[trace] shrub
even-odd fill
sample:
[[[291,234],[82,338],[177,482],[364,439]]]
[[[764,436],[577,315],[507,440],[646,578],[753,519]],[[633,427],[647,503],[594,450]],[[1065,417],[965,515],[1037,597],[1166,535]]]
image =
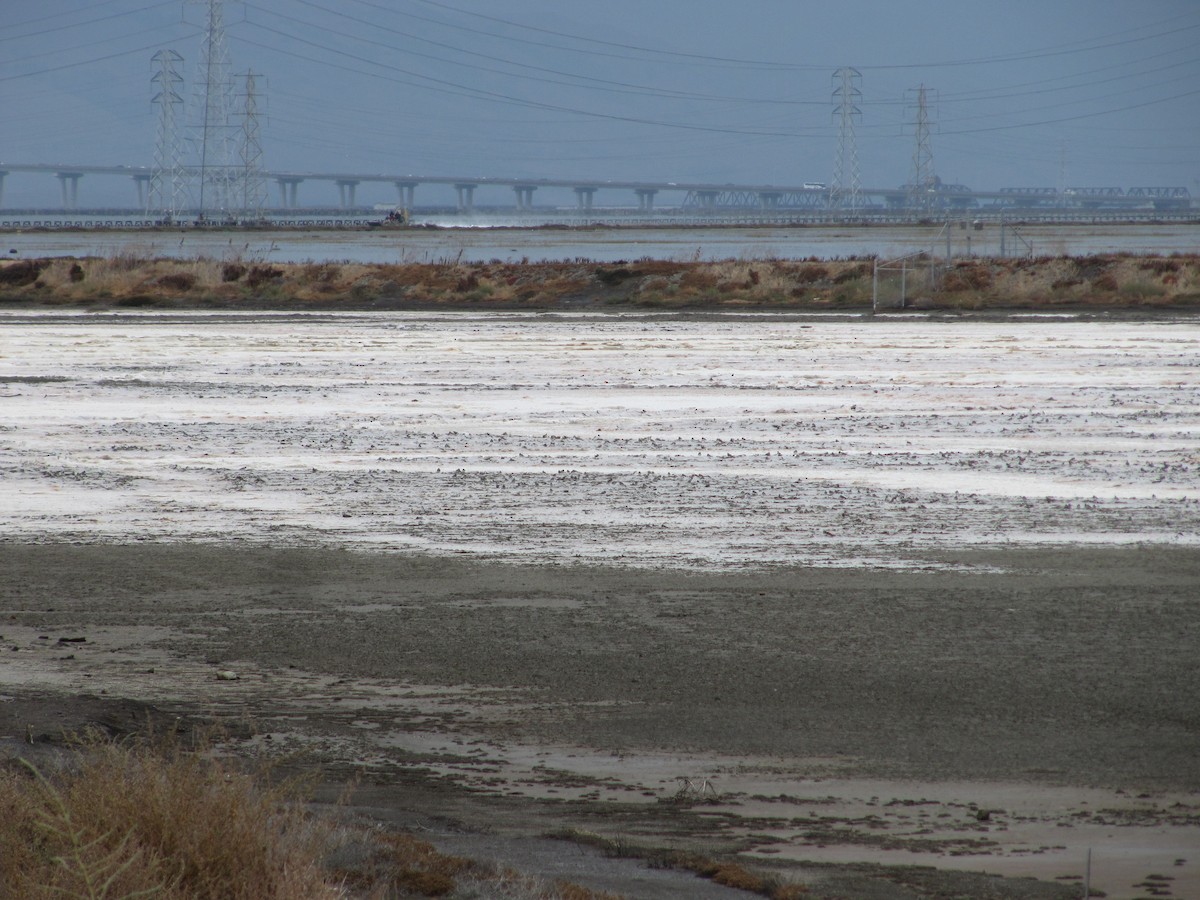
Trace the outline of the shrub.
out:
[[[959,292],[969,289],[969,284],[965,278],[957,271],[949,271],[943,277],[941,283],[941,290],[948,292]]]
[[[681,278],[679,283],[682,288],[699,291],[707,290],[716,287],[719,278],[711,270],[696,268],[685,273]]]
[[[596,271],[596,278],[603,283],[610,285],[617,284],[633,276],[633,272],[624,266],[611,269],[599,268]]]
[[[949,292],[969,290],[984,290],[992,286],[993,278],[992,273],[987,267],[976,264],[958,265],[946,273],[942,280],[942,290]]]
[[[185,292],[191,290],[197,282],[197,278],[194,274],[186,272],[175,272],[160,277],[156,283],[163,288]]]
[[[824,265],[816,264],[806,264],[795,274],[795,280],[800,283],[807,284],[824,281],[829,278],[829,270]]]
[[[305,265],[302,274],[303,279],[311,283],[329,284],[337,280],[341,273],[340,266],[329,263]]]
[[[23,260],[12,264],[0,267],[0,284],[18,287],[30,285],[36,282],[42,271],[49,264],[49,260]]]
[[[1153,259],[1142,261],[1139,265],[1139,269],[1146,271],[1151,271],[1157,274],[1172,273],[1178,272],[1181,267],[1179,260],[1169,259]]]
[[[339,892],[324,879],[317,863],[318,832],[283,792],[219,762],[169,746],[155,749],[112,744],[87,745],[69,769],[50,778],[32,769],[0,772],[0,897],[28,900],[56,897],[113,898],[150,897],[171,900],[186,898],[287,900],[291,898],[334,898]]]
[[[964,277],[971,288],[977,290],[984,290],[990,288],[993,282],[993,276],[991,270],[986,266],[977,264],[973,264],[964,267],[960,267],[959,272]]]
[[[872,270],[870,266],[866,264],[858,264],[846,269],[838,274],[833,278],[833,282],[838,285],[870,275]]]
[[[227,263],[223,265],[221,274],[222,282],[227,283],[235,282],[241,279],[247,273],[247,267],[239,263]]]
[[[281,281],[285,272],[281,269],[267,265],[261,266],[256,265],[250,269],[247,278],[247,284],[252,288],[256,288],[265,283]]]
[[[1119,291],[1122,296],[1131,299],[1142,299],[1159,297],[1166,293],[1166,289],[1162,285],[1144,281],[1132,281],[1120,286]]]
[[[760,877],[735,864],[727,863],[719,866],[711,876],[712,881],[725,886],[754,893],[762,893],[766,887],[765,881]]]

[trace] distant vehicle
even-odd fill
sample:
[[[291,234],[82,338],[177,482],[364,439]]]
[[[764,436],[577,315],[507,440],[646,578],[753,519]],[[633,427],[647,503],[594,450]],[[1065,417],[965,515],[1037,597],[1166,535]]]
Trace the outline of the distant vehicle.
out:
[[[812,190],[824,190],[827,185],[823,182],[806,182],[801,186],[805,189]]]
[[[373,227],[407,227],[410,223],[410,219],[408,210],[401,207],[396,207],[390,210],[382,221],[373,221],[367,224]]]

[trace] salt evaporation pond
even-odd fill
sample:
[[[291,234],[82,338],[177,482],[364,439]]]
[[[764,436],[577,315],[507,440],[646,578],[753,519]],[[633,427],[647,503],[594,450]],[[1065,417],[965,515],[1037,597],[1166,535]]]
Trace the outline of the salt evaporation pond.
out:
[[[1115,542],[1196,543],[1200,538],[1200,323],[1023,319],[1000,322],[949,322],[914,319],[425,314],[95,314],[10,313],[0,316],[0,464],[4,486],[0,539],[119,541],[168,538],[458,553],[525,560],[714,568],[802,563],[924,566],[957,546]]]
[[[945,252],[945,237],[940,225],[923,226],[683,227],[549,228],[448,227],[436,230],[356,230],[204,231],[188,227],[172,230],[132,232],[104,231],[11,231],[0,236],[2,251],[12,257],[110,256],[237,259],[278,262],[343,261],[366,263],[526,261],[567,261],[581,258],[601,262],[645,258],[680,260],[843,258],[859,256],[895,257],[920,251]],[[989,220],[979,231],[963,227],[951,228],[951,252],[955,255],[1088,255],[1108,253],[1200,253],[1200,229],[1194,224],[1093,224],[1005,226]]]

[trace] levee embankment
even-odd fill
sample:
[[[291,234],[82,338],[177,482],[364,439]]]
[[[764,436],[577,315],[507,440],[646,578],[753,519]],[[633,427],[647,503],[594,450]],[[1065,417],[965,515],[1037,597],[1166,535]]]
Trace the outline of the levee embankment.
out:
[[[387,264],[343,263],[262,263],[245,260],[177,259],[114,256],[90,258],[21,259],[0,264],[0,304],[10,307],[326,309],[425,309],[452,308],[513,310],[596,309],[612,308],[809,311],[870,309],[877,282],[873,259],[828,260],[626,261],[603,263],[584,261],[531,263],[461,262]],[[1080,310],[1178,311],[1200,309],[1200,255],[1104,255],[1002,259],[972,258],[939,267],[931,282],[928,267],[917,261],[906,287],[906,308],[943,311]],[[896,300],[895,273],[887,287],[889,306]]]

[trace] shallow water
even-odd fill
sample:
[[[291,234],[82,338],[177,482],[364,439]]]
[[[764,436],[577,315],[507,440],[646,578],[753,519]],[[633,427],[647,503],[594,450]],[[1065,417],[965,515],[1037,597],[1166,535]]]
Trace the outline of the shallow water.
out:
[[[824,318],[417,314],[39,314],[0,315],[0,465],[5,487],[0,539],[50,535],[65,539],[228,539],[564,561],[719,568],[797,563],[921,565],[949,548],[998,544],[1200,542],[1200,397],[1195,390],[1200,354],[1200,322],[1120,323],[1033,319],[993,322]]]
[[[438,230],[356,231],[201,232],[192,230],[153,232],[11,232],[0,235],[0,248],[9,258],[63,256],[205,257],[279,262],[340,261],[379,263],[504,260],[508,262],[586,259],[607,262],[625,259],[712,260],[736,258],[840,258],[877,255],[890,258],[922,251],[946,254],[946,238],[941,226],[813,227],[760,227],[544,229],[452,228]],[[1200,253],[1200,227],[1193,225],[1069,225],[1008,227],[1002,236],[999,224],[987,223],[982,230],[951,228],[950,251],[953,255],[1085,255],[1103,253]]]

